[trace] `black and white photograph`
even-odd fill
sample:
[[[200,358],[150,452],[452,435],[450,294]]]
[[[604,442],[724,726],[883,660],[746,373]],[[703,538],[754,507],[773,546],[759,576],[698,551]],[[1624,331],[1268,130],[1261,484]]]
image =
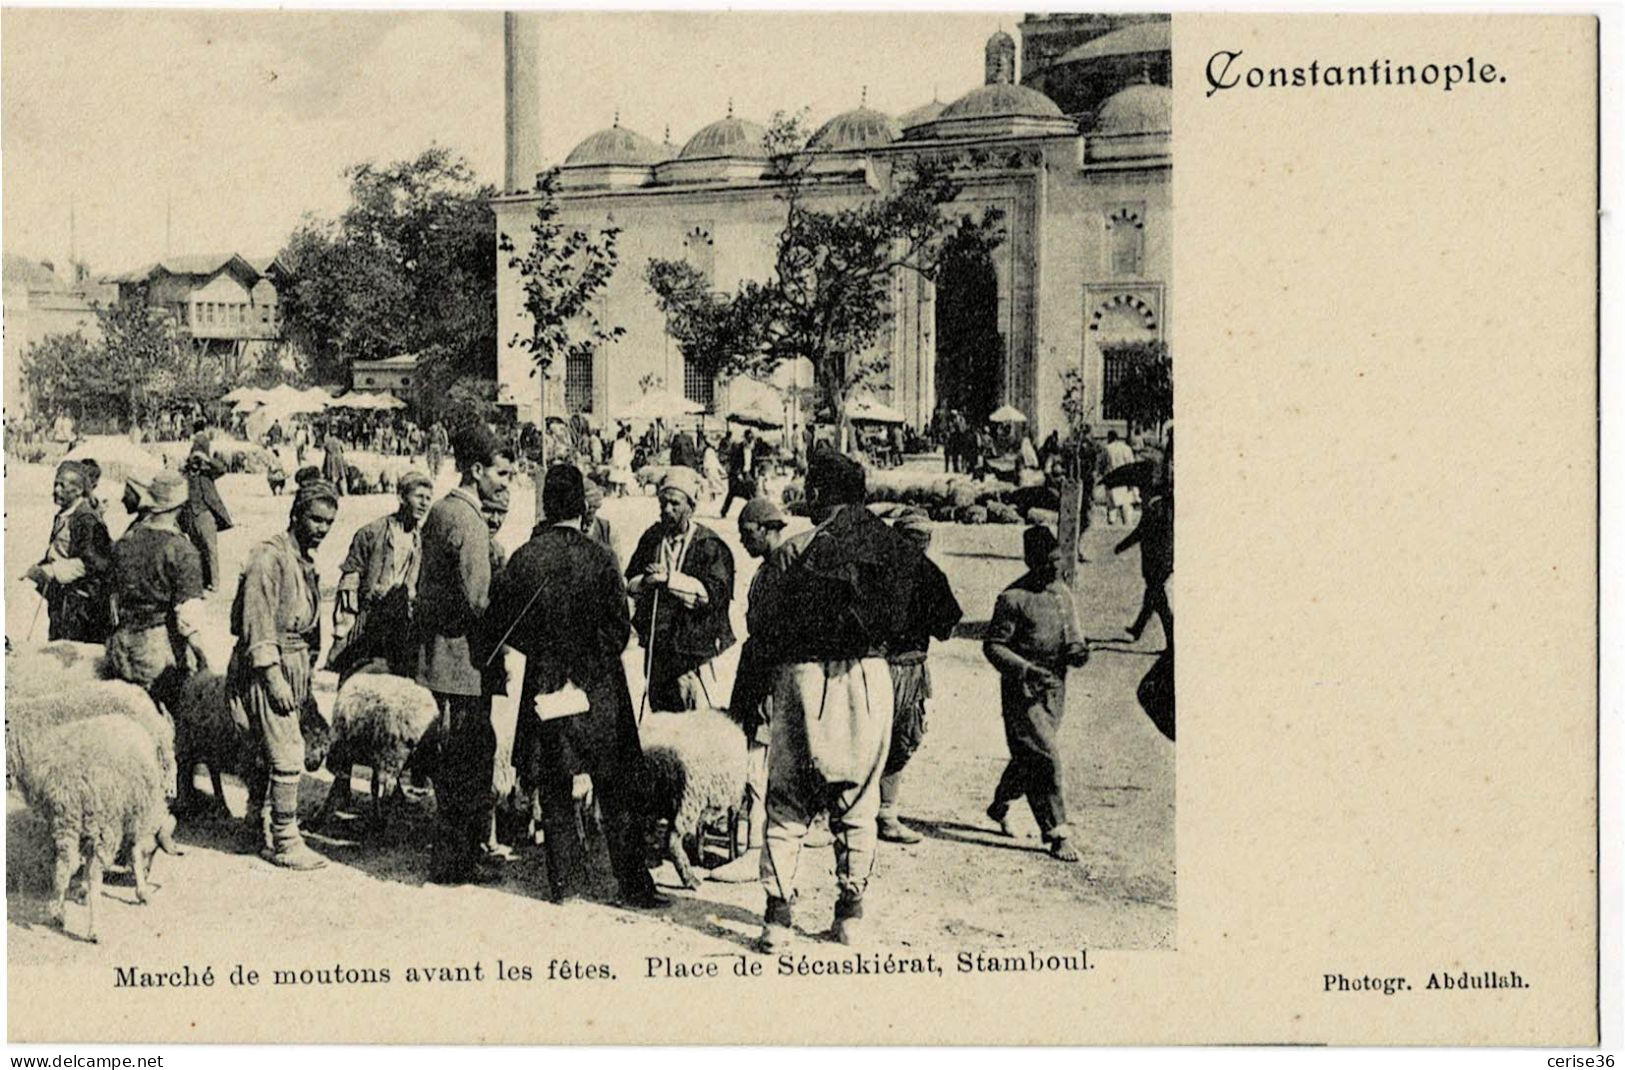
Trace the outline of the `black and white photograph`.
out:
[[[969,947],[994,971],[1088,948],[1174,947],[1173,404],[1170,370],[1170,20],[1164,15],[364,14],[34,11],[6,14],[6,262],[8,921],[13,978],[37,963],[140,961],[161,939],[214,950],[373,930],[403,940],[402,915],[443,911],[590,940],[596,930],[677,954],[743,948],[775,955],[811,942],[863,949]],[[112,108],[91,68],[124,57],[130,39],[231,62],[176,94],[159,70],[127,65]],[[401,56],[429,37],[470,107]],[[344,95],[390,97],[388,111],[326,106]]]
[[[1592,546],[1575,507],[1587,482],[1586,297],[1597,216],[1585,197],[1583,20],[1284,18],[1138,12],[7,9],[0,15],[8,1039],[15,1043],[488,1044],[1442,1043],[1585,1033],[1572,999],[1595,927],[1584,660]],[[1545,310],[1546,364],[1501,354],[1512,287]],[[1523,522],[1520,459],[1537,424],[1550,448],[1543,526]],[[1488,873],[1524,872],[1539,843],[1546,906],[1513,908]],[[1189,478],[1175,598],[1175,422]]]

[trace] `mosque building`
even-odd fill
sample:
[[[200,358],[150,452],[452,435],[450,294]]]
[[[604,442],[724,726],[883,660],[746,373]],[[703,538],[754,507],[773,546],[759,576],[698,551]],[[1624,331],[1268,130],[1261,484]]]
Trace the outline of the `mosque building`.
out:
[[[933,282],[905,272],[895,282],[891,323],[879,344],[888,370],[869,391],[920,429],[941,405],[978,420],[1006,403],[1024,412],[1037,435],[1063,428],[1063,374],[1081,369],[1089,420],[1097,430],[1121,426],[1112,343],[1164,338],[1168,323],[1171,256],[1169,35],[1167,16],[1040,15],[1019,24],[1031,62],[1018,69],[1016,40],[1001,30],[985,44],[985,83],[949,103],[933,101],[895,117],[862,105],[825,122],[813,137],[809,207],[839,209],[885,191],[898,164],[927,157],[947,164],[964,188],[947,211],[972,214],[998,207],[1006,237],[988,258],[946,262]],[[768,169],[763,126],[730,111],[677,146],[614,124],[582,140],[560,164],[562,222],[567,226],[620,228],[620,266],[601,300],[600,318],[626,330],[621,340],[553,374],[548,413],[578,412],[603,427],[655,381],[721,415],[733,386],[686,364],[643,276],[650,258],[686,258],[724,292],[746,279],[767,279],[784,208]],[[528,353],[506,340],[528,332],[521,279],[502,257],[498,286],[500,390],[522,419],[536,420],[540,394]],[[529,185],[521,143],[517,161],[512,133],[525,115],[522,62],[516,101],[515,57],[509,44],[509,191]],[[535,198],[518,191],[496,201],[497,230],[521,242],[528,238]]]

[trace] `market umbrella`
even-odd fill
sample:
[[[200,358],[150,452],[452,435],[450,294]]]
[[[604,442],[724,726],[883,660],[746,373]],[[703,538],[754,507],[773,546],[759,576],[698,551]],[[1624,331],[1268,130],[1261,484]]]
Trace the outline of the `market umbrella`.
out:
[[[1027,418],[1021,411],[1010,405],[1003,405],[988,416],[989,423],[1027,423]]]
[[[784,396],[769,384],[747,377],[742,376],[732,380],[728,385],[729,407],[725,417],[731,422],[762,428],[776,428],[784,426]]]
[[[1107,473],[1101,481],[1106,488],[1127,487],[1145,488],[1153,482],[1158,468],[1157,462],[1150,460],[1142,460],[1125,464]]]
[[[257,388],[245,385],[234,389],[223,396],[220,400],[225,403],[235,405],[256,398],[260,392]]]
[[[864,422],[894,424],[905,423],[906,419],[901,412],[880,402],[868,395],[855,394],[848,399],[845,408],[845,413],[848,419],[854,422]]]
[[[617,414],[618,419],[632,421],[675,420],[704,413],[705,408],[702,404],[679,397],[664,389],[651,390],[621,409]]]

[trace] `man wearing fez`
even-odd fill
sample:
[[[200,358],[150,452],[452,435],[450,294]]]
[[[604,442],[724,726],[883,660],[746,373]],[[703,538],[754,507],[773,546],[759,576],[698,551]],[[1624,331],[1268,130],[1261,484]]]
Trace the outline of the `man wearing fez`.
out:
[[[187,481],[181,473],[172,470],[161,472],[148,483],[128,480],[124,502],[137,517],[113,547],[112,604],[115,626],[107,646],[107,663],[119,678],[140,685],[165,707],[171,707],[176,688],[186,672],[188,650],[199,668],[207,666],[201,640],[203,597],[202,567],[197,551],[179,528],[179,512],[187,500]],[[183,770],[183,780],[190,780],[190,770]]]
[[[632,623],[646,652],[646,683],[649,708],[660,712],[723,706],[725,697],[720,692],[711,662],[735,642],[728,615],[733,593],[734,563],[731,551],[719,536],[692,519],[702,483],[698,473],[686,467],[670,468],[658,487],[660,519],[641,536],[627,569],[627,589],[636,604]]]
[[[1082,666],[1089,656],[1077,621],[1072,594],[1059,575],[1062,555],[1073,551],[1061,547],[1053,530],[1035,525],[1024,533],[1024,556],[1029,571],[998,595],[983,654],[1000,671],[1002,713],[1010,757],[987,813],[1005,835],[1012,835],[1007,821],[1009,805],[1025,796],[1053,857],[1075,863],[1080,857],[1071,843],[1063,792],[1063,768],[1058,735],[1065,710],[1065,679],[1068,668]]]
[[[914,542],[921,552],[918,580],[913,587],[909,630],[888,648],[888,662],[892,678],[894,710],[892,735],[880,785],[878,835],[881,840],[905,844],[919,843],[922,837],[901,822],[898,810],[903,771],[922,741],[925,730],[926,702],[932,692],[927,658],[930,639],[948,640],[963,613],[943,571],[924,554],[931,541],[931,525],[923,513],[910,512],[894,520],[893,527]]]
[[[916,546],[865,508],[865,473],[859,464],[824,446],[810,456],[805,490],[816,528],[781,545],[766,566],[781,573],[752,603],[748,616],[750,635],[762,640],[764,655],[775,667],[767,791],[767,826],[760,870],[768,899],[760,949],[779,952],[792,936],[791,904],[800,852],[811,821],[826,810],[834,840],[836,877],[839,888],[832,937],[849,945],[861,942],[864,894],[874,865],[879,788],[893,726],[893,693],[886,652],[916,630],[912,607],[923,555]]]
[[[484,503],[504,497],[514,472],[514,458],[485,425],[473,424],[459,430],[452,444],[461,483],[431,508],[422,526],[420,570],[417,589],[419,653],[417,681],[433,693],[440,711],[436,734],[441,745],[431,773],[435,782],[440,823],[429,878],[436,883],[456,884],[497,879],[476,867],[494,809],[492,777],[496,748],[487,678],[469,646],[489,604],[491,574],[490,534],[483,511]]]
[[[585,852],[579,836],[572,793],[573,776],[583,772],[591,775],[622,902],[635,907],[664,906],[645,865],[638,825],[645,773],[635,714],[621,658],[631,632],[624,584],[611,552],[580,531],[585,499],[581,472],[569,464],[549,467],[543,483],[543,522],[509,560],[495,586],[485,627],[487,658],[500,658],[504,642],[526,656],[514,757],[522,782],[541,796],[551,898],[557,901],[579,893],[587,878]]]
[[[25,573],[25,578],[33,582],[46,603],[49,641],[66,640],[90,643],[104,643],[108,629],[105,580],[112,561],[110,536],[105,525],[87,499],[88,480],[80,462],[64,461],[56,470],[52,495],[58,511],[52,522],[50,541],[45,556]]]
[[[397,486],[399,501],[396,510],[363,526],[355,534],[340,570],[334,612],[334,644],[328,666],[339,673],[341,681],[358,671],[382,671],[405,676],[416,675],[417,649],[412,624],[421,553],[421,527],[432,502],[432,485],[426,474],[410,470],[401,476]]]
[[[280,867],[297,870],[319,869],[327,863],[303,841],[298,824],[299,787],[306,757],[301,720],[315,708],[312,689],[313,661],[320,646],[319,583],[312,555],[333,525],[338,506],[338,492],[326,481],[313,481],[299,488],[294,496],[289,529],[256,546],[245,564],[231,609],[231,631],[237,640],[227,671],[227,689],[235,719],[258,741],[262,763],[269,771],[268,783],[251,779],[248,822],[259,827],[262,857]]]

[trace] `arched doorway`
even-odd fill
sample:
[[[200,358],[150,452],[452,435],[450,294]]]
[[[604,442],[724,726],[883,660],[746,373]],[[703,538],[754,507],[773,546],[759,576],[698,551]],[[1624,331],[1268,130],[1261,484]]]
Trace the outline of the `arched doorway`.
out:
[[[1003,400],[1005,342],[998,325],[998,277],[992,260],[985,248],[951,250],[945,257],[937,273],[935,303],[935,389],[938,405],[964,414],[974,424],[980,425]]]

